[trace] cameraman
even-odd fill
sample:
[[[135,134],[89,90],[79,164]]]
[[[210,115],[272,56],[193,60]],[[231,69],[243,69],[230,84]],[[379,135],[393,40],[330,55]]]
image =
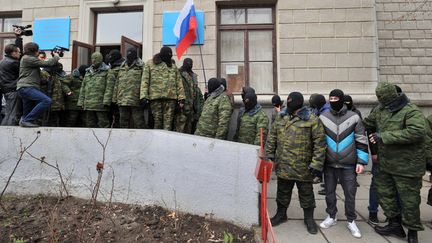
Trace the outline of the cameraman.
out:
[[[24,55],[21,60],[20,65],[19,79],[17,86],[20,97],[21,96],[23,104],[23,115],[19,123],[20,126],[25,127],[37,127],[36,122],[50,106],[52,102],[51,99],[40,90],[41,76],[40,78],[41,67],[51,67],[57,65],[60,58],[58,52],[53,52],[53,58],[46,61],[42,61],[38,59],[39,47],[37,43],[31,42],[24,45]]]
[[[0,62],[0,90],[4,97],[6,102],[5,111],[5,116],[2,121],[1,125],[18,125],[19,118],[22,112],[22,104],[21,100],[18,95],[17,88],[17,84],[19,73],[20,60],[21,56],[22,42],[21,33],[22,35],[22,30],[16,27],[14,30],[16,37],[15,44],[10,44],[6,46],[4,50],[5,54],[4,58]]]

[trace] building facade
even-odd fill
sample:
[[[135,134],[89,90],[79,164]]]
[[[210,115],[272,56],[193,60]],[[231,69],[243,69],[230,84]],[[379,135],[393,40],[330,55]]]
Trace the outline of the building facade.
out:
[[[357,104],[364,106],[376,101],[374,91],[378,81],[389,81],[399,85],[413,101],[423,107],[428,115],[432,110],[432,0],[252,0],[236,1],[194,0],[196,9],[204,12],[205,20],[204,45],[191,47],[183,56],[194,59],[194,67],[203,89],[206,78],[218,76],[227,78],[229,91],[238,94],[242,86],[251,86],[255,88],[262,102],[268,104],[272,95],[278,92],[284,100],[291,91],[300,91],[307,96],[313,93],[321,93],[327,96],[331,89],[339,88],[352,96]],[[12,40],[10,23],[32,24],[35,19],[66,17],[71,19],[69,51],[62,60],[66,70],[86,62],[94,49],[106,53],[112,49],[125,49],[129,44],[141,48],[143,60],[150,59],[162,46],[163,14],[170,11],[180,11],[186,0],[3,0],[0,6],[0,48]],[[175,58],[179,67],[183,62]],[[236,95],[236,103],[240,104],[240,98]],[[32,40],[27,36],[24,42]]]

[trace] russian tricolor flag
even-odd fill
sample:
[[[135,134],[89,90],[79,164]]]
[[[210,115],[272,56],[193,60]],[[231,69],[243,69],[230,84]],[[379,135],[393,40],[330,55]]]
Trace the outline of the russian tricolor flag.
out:
[[[196,33],[197,27],[197,23],[195,9],[194,5],[193,0],[188,0],[182,10],[178,18],[174,27],[174,34],[177,38],[176,52],[179,60],[188,47],[192,45],[197,37]]]

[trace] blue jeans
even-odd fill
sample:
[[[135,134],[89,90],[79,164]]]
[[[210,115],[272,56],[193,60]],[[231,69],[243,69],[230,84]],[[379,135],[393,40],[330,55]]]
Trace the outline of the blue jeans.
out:
[[[372,176],[369,193],[369,204],[368,209],[370,213],[377,213],[378,211],[378,198],[375,185],[375,177],[377,173],[378,168],[378,164],[375,162],[373,162],[372,165]]]
[[[38,89],[33,87],[26,87],[18,89],[18,92],[22,99],[23,107],[23,111],[22,122],[34,122],[41,117],[46,110],[51,106],[52,100],[42,92]]]

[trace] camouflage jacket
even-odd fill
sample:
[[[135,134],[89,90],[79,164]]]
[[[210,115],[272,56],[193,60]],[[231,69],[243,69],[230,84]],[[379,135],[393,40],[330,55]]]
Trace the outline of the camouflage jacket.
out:
[[[119,106],[132,106],[137,107],[139,106],[140,94],[139,95],[142,73],[144,64],[141,59],[137,59],[129,66],[125,61],[121,66],[118,74],[118,78],[114,89],[115,93],[113,98]]]
[[[64,90],[61,79],[65,76],[63,74],[63,76],[56,74],[55,74],[51,76],[51,83],[52,81],[51,88],[52,88],[51,97],[52,101],[50,110],[53,111],[58,111],[63,110],[65,109],[65,105]]]
[[[143,72],[140,90],[140,99],[156,100],[157,99],[186,100],[186,99],[181,77],[181,76],[175,64],[172,64],[172,67],[168,67],[166,63],[162,62],[160,58],[159,54],[156,54],[152,60],[150,60],[145,64]]]
[[[213,138],[221,139],[225,140],[227,137],[231,115],[233,110],[228,96],[223,93],[224,86],[220,86],[220,87],[210,94],[210,95],[205,102],[202,113],[197,125],[197,129],[194,134],[197,135]]]
[[[87,69],[80,91],[79,97],[77,105],[81,107],[85,110],[100,111],[106,111],[109,109],[107,107],[111,105],[112,99],[113,88],[115,80],[114,75],[109,73],[109,68],[106,64],[102,63],[100,67],[95,70],[92,66]]]
[[[190,114],[193,112],[194,96],[194,83],[196,80],[196,74],[192,73],[192,75],[185,71],[183,71],[182,73],[181,71],[182,82],[186,99],[185,100],[185,108],[187,108],[185,111],[185,112]]]
[[[200,117],[203,109],[204,103],[204,97],[202,93],[200,87],[199,89],[198,83],[194,83],[193,88],[194,86],[194,103],[193,107],[194,111],[194,120],[199,120]]]
[[[65,93],[66,97],[65,100],[65,109],[68,110],[81,110],[81,108],[77,106],[77,104],[81,87],[82,83],[82,79],[80,78],[80,74],[77,68],[73,70],[72,74],[65,76],[62,80],[64,93]],[[72,91],[72,95],[68,96],[66,94]]]
[[[309,168],[313,168],[317,170],[322,171],[325,159],[326,144],[324,128],[320,120],[304,106],[295,116],[291,117],[286,114],[285,110],[281,111],[272,126],[268,136],[265,153],[270,157],[275,157],[275,165],[276,175],[282,179],[312,182],[313,178]]]
[[[113,63],[110,67],[108,76],[109,75],[114,77],[114,84],[112,101],[113,103],[117,103],[117,95],[116,95],[118,92],[117,88],[119,87],[117,85],[118,81],[118,77],[121,66],[125,61],[125,60],[126,59],[122,58]]]
[[[246,113],[244,107],[241,108],[239,114],[237,121],[238,122],[237,129],[235,137],[235,141],[242,143],[257,145],[260,145],[260,129],[263,128],[263,141],[266,141],[267,132],[268,132],[269,119],[266,114],[262,109],[261,105],[258,105],[250,111]]]
[[[378,132],[381,138],[378,143],[378,160],[380,169],[390,174],[408,177],[420,177],[424,175],[426,166],[425,147],[425,136],[426,132],[425,125],[425,118],[417,106],[409,102],[408,98],[403,94],[397,97],[390,105],[384,106],[380,106],[372,111],[364,120],[364,125],[368,133],[374,132]]]

